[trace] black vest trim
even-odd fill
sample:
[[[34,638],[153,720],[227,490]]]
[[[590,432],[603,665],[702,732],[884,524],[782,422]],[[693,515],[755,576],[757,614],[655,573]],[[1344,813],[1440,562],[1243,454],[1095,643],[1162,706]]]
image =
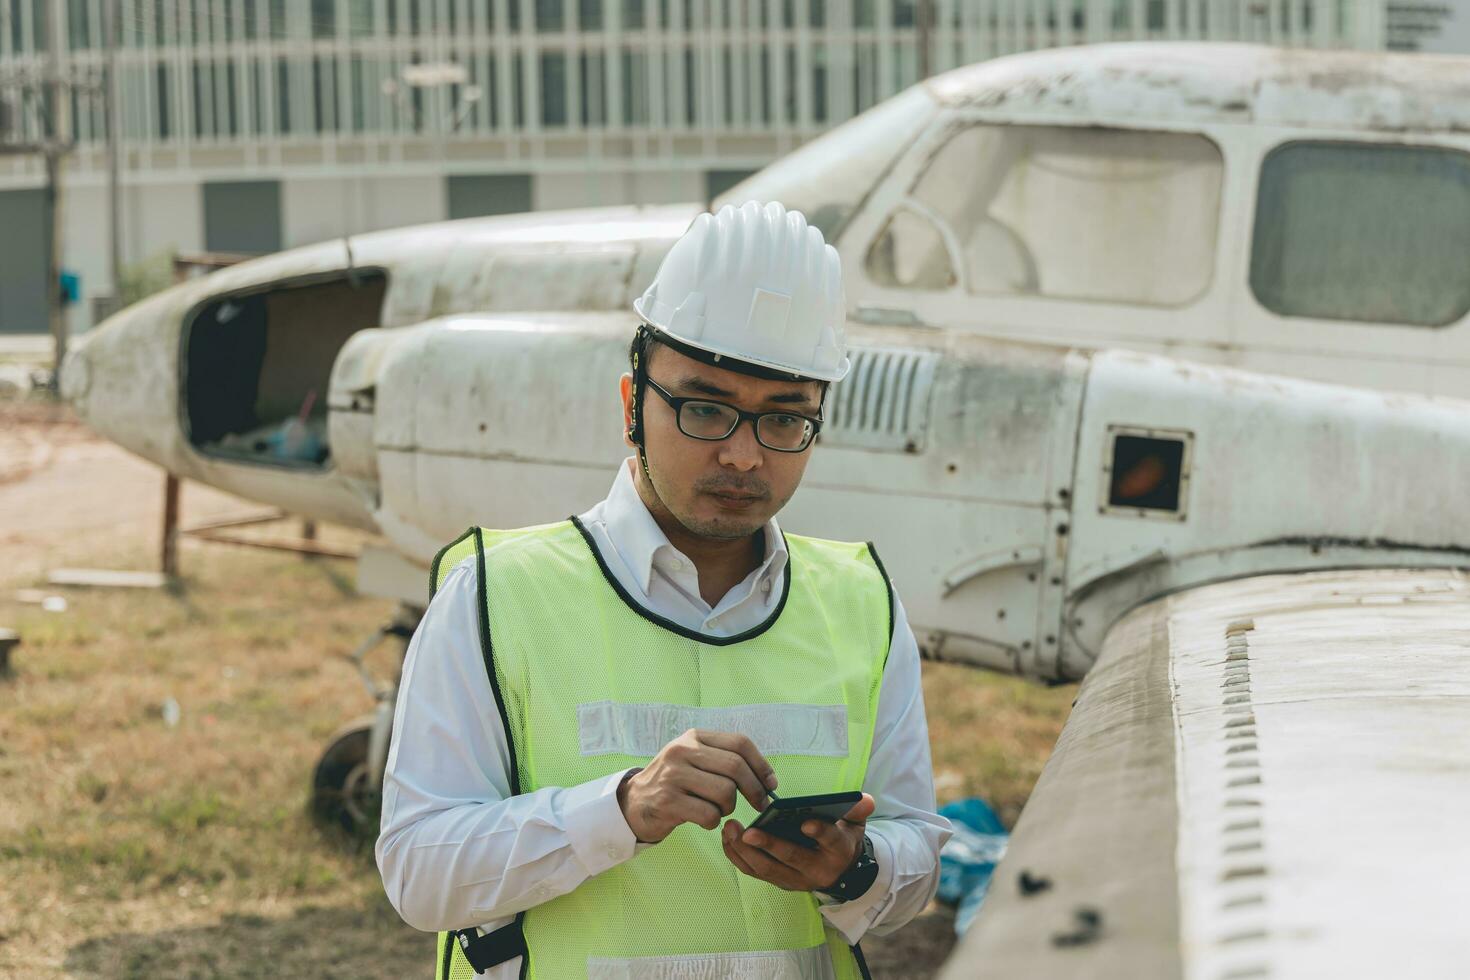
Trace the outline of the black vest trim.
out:
[[[510,787],[512,795],[520,795],[522,791],[515,741],[495,667],[488,606],[490,591],[486,570],[484,538],[480,527],[474,527],[469,533],[474,534],[477,580],[481,593],[476,602],[478,627],[483,660],[505,735],[510,765]],[[523,931],[525,911],[517,913],[514,922],[479,939],[484,940],[499,936],[495,948],[497,952],[514,947],[515,951],[483,967],[471,963],[479,973],[516,955],[522,955],[520,977],[524,980],[528,973],[529,957]],[[469,956],[469,951],[464,942],[456,938]]]
[[[895,613],[895,598],[894,589],[890,578],[873,542],[868,540],[867,545],[870,556],[883,578],[887,594],[890,642],[889,640],[889,651],[885,653],[884,664],[885,670],[888,654],[891,650],[894,632],[896,628]]]
[[[690,640],[713,646],[728,646],[756,638],[776,624],[787,603],[793,575],[793,563],[788,559],[783,578],[783,590],[776,609],[766,620],[745,632],[726,637],[708,635],[685,627],[645,609],[637,603],[612,573],[590,533],[577,516],[569,519],[580,533],[608,584],[629,608],[650,623]]]
[[[437,552],[431,563],[429,596],[431,600],[437,594],[442,562],[448,552],[472,536],[476,535],[477,531],[476,527],[471,527]]]

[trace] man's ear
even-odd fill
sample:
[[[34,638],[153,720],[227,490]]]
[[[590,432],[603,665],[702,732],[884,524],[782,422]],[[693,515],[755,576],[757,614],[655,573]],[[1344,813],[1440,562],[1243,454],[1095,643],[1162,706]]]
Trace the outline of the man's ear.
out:
[[[621,376],[619,386],[623,412],[623,436],[625,445],[631,448],[637,448],[631,437],[632,415],[633,408],[632,401],[632,374],[626,373]]]

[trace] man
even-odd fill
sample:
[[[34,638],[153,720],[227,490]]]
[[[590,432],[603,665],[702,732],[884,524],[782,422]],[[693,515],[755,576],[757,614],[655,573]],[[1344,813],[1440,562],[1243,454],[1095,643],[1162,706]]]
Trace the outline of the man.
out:
[[[637,453],[620,467],[608,497],[572,521],[507,532],[473,529],[435,560],[435,594],[405,660],[386,775],[378,860],[388,897],[410,926],[439,933],[438,976],[645,978],[849,978],[867,975],[856,944],[867,931],[891,932],[913,917],[933,895],[948,823],[936,815],[916,644],[899,603],[870,547],[784,535],[773,518],[796,491],[810,456],[828,386],[847,373],[838,255],[798,212],[751,203],[696,218],[635,306],[642,319],[621,384],[626,441]],[[783,797],[863,790],[861,800],[836,823],[807,822],[810,849],[747,827],[778,786]]]

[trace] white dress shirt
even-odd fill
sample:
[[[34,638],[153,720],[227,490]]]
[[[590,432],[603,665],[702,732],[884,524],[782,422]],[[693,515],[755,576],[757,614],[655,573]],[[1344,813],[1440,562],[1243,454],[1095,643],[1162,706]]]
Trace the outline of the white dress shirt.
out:
[[[637,842],[616,800],[622,772],[575,786],[510,795],[508,741],[485,671],[478,633],[477,606],[482,597],[472,557],[452,568],[409,644],[401,678],[383,788],[381,830],[375,850],[387,897],[408,925],[430,932],[479,926],[486,931],[505,925],[519,912],[562,895],[651,845]],[[867,826],[880,872],[868,892],[845,904],[822,898],[821,914],[853,944],[870,930],[881,935],[898,929],[924,907],[938,887],[938,854],[951,829],[936,810],[917,647],[902,606],[895,596],[893,637],[882,683],[865,789],[877,804]],[[782,592],[788,550],[775,520],[765,525],[765,560],[712,608],[701,598],[695,565],[671,544],[636,492],[630,458],[621,466],[608,496],[580,517],[605,562],[629,595],[644,608],[691,629],[724,637],[765,622]],[[492,977],[515,977],[519,969],[519,957],[487,973]]]

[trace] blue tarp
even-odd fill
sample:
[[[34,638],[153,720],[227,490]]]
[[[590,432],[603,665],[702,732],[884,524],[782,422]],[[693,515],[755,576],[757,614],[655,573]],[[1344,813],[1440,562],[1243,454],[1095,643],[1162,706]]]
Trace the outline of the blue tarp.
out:
[[[994,870],[1005,852],[1009,836],[998,816],[982,799],[972,797],[945,805],[938,812],[954,824],[954,834],[941,851],[938,899],[956,906],[955,931],[962,936],[974,919],[988,890]]]

